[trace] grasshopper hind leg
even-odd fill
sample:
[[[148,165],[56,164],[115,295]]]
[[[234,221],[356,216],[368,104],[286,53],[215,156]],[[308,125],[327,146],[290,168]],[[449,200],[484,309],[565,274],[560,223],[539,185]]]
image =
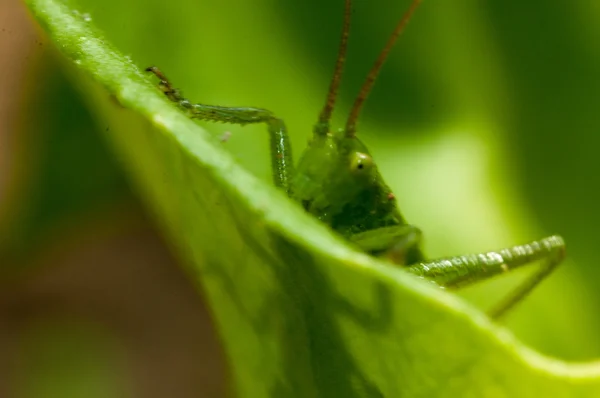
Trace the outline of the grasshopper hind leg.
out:
[[[404,266],[407,271],[435,282],[440,286],[450,289],[458,289],[536,262],[543,261],[542,266],[506,297],[488,312],[491,318],[498,319],[520,302],[563,261],[565,253],[565,245],[562,237],[556,235],[521,245],[489,252],[442,258],[426,261],[420,249],[421,230],[411,225],[385,227],[352,235],[348,239],[363,250],[375,255],[386,258],[396,264]]]
[[[521,267],[532,264],[538,261],[544,261],[540,269],[528,278],[496,306],[488,312],[491,318],[498,319],[520,302],[561,263],[565,255],[565,245],[562,237],[556,235],[525,244],[499,250],[482,253],[443,258],[415,264],[409,266],[407,271],[434,281],[444,287],[455,289],[460,288]]]

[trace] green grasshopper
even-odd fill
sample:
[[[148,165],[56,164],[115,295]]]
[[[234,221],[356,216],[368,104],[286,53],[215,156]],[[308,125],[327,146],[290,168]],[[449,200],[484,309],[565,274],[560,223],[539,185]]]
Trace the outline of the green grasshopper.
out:
[[[354,103],[344,128],[337,131],[330,130],[330,120],[334,107],[345,61],[350,26],[351,0],[346,0],[342,35],[335,68],[324,107],[313,130],[313,137],[295,169],[293,161],[291,146],[284,122],[266,109],[246,107],[228,107],[193,104],[180,94],[157,67],[146,68],[160,79],[159,89],[192,118],[243,125],[257,123],[265,123],[269,133],[274,184],[286,192],[289,197],[303,206],[305,210],[329,226],[356,247],[370,254],[385,258],[403,267],[409,272],[448,288],[459,288],[543,259],[544,265],[505,299],[489,312],[491,318],[499,318],[532,291],[564,259],[565,247],[563,239],[556,235],[521,245],[490,252],[427,260],[420,247],[421,231],[416,227],[407,223],[398,208],[394,194],[382,178],[368,149],[356,136],[356,127],[359,114],[385,60],[421,1],[413,0],[409,8],[401,18],[369,73]]]

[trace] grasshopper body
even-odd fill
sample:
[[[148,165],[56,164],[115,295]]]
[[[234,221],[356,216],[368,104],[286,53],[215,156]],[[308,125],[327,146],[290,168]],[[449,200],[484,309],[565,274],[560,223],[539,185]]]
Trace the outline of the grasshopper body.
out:
[[[225,107],[190,103],[176,90],[157,67],[147,68],[160,79],[159,88],[171,100],[179,105],[191,118],[237,124],[265,123],[269,132],[274,184],[283,190],[309,213],[328,225],[361,250],[387,259],[414,274],[434,281],[443,287],[461,287],[539,260],[546,260],[543,266],[489,313],[492,317],[498,318],[520,301],[563,260],[565,247],[562,238],[556,235],[521,245],[490,252],[427,260],[420,249],[421,230],[407,223],[399,211],[395,196],[382,178],[368,149],[356,136],[356,123],[363,105],[389,52],[405,27],[421,0],[413,0],[407,12],[403,15],[368,75],[343,129],[332,131],[329,124],[335,103],[345,59],[350,24],[351,0],[345,0],[344,26],[334,74],[324,107],[314,128],[313,137],[295,168],[285,123],[266,109],[246,107]]]

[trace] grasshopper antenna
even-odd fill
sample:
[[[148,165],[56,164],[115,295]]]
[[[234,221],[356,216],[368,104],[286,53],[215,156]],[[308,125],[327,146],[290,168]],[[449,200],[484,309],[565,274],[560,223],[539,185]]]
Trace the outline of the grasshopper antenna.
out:
[[[345,133],[347,137],[354,137],[356,132],[356,123],[365,101],[369,94],[383,65],[396,41],[403,31],[418,6],[422,0],[413,0],[409,8],[402,17],[395,28],[369,73],[354,103],[348,118],[345,129]]]
[[[326,102],[320,114],[318,122],[314,128],[315,135],[324,135],[328,133],[330,128],[329,124],[334,107],[346,58],[348,38],[349,36],[351,13],[351,0],[345,0],[345,7],[343,27],[339,49],[334,72],[326,99]]]

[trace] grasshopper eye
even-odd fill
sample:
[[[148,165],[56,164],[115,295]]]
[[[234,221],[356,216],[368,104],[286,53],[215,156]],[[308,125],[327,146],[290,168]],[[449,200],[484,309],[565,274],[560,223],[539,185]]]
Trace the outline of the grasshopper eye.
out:
[[[367,154],[359,152],[355,152],[351,159],[351,170],[356,172],[363,173],[371,169],[373,165],[373,160],[371,156]]]

